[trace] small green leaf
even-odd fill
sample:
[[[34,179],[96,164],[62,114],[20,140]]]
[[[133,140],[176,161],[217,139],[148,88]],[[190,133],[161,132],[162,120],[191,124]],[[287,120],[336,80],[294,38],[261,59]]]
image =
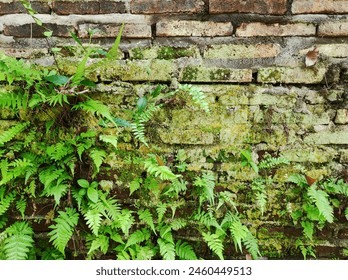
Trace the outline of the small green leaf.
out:
[[[48,31],[43,32],[43,35],[48,38],[52,37],[53,31],[50,30]]]
[[[95,203],[97,203],[99,198],[98,192],[95,188],[91,187],[90,186],[87,190],[87,195],[90,200]]]
[[[77,44],[79,44],[82,48],[83,46],[81,40],[78,38],[76,34],[71,31],[69,32],[71,36]]]
[[[138,102],[137,103],[137,109],[140,113],[141,112],[146,108],[147,102],[147,98],[143,96],[144,97],[139,98]]]
[[[46,80],[53,83],[53,84],[58,85],[65,85],[69,80],[69,78],[65,76],[59,75],[53,75],[45,77]]]
[[[80,186],[84,188],[88,188],[89,186],[89,182],[87,180],[83,179],[79,179],[77,182]]]

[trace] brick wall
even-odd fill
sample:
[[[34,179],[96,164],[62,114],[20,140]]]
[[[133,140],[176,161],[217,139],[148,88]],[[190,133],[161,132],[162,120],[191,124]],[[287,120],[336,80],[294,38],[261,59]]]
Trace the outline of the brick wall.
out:
[[[89,28],[97,28],[102,31],[94,36],[93,43],[100,44],[107,49],[112,43],[122,23],[126,23],[121,45],[123,59],[113,65],[113,69],[98,69],[98,80],[107,83],[108,88],[116,78],[133,85],[139,91],[144,90],[144,82],[157,82],[170,85],[174,81],[194,84],[207,94],[214,113],[208,117],[200,115],[192,116],[183,110],[174,110],[171,119],[162,120],[169,129],[157,129],[158,143],[165,150],[183,148],[187,151],[191,170],[211,169],[215,165],[206,159],[216,159],[217,150],[231,152],[250,145],[254,151],[269,151],[289,159],[292,163],[304,165],[309,175],[338,177],[347,176],[348,154],[348,1],[318,0],[239,1],[231,0],[127,0],[49,1],[31,1],[40,19],[53,30],[52,45],[60,46],[75,45],[68,31],[72,31],[87,42]],[[47,55],[45,40],[42,35],[42,29],[36,26],[18,1],[0,0],[0,49],[10,55],[46,64],[53,63]],[[340,256],[342,249],[348,247],[347,221],[340,218],[335,227],[329,228],[318,236],[322,243],[317,249],[317,257],[324,258]],[[275,238],[279,232],[290,238],[300,234],[286,223],[275,226],[271,219],[262,221],[264,231],[259,231],[259,239]],[[232,171],[231,163],[223,163],[218,170],[225,175],[219,179],[224,183],[242,181],[249,175]],[[305,54],[315,47],[319,50],[319,61],[312,67],[305,67]],[[271,121],[266,115],[271,109],[272,113]],[[279,170],[279,182],[285,179]],[[289,250],[288,257],[294,257]]]

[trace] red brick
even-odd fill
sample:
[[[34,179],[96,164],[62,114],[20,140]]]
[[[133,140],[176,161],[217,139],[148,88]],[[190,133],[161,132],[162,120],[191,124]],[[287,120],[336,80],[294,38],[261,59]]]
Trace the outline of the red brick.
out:
[[[332,14],[332,13],[336,14],[347,13],[348,11],[348,0],[339,1],[327,0],[294,0],[292,6],[292,13],[296,14],[311,13],[328,13]]]
[[[63,15],[76,14],[96,14],[119,13],[126,13],[126,7],[124,2],[116,1],[79,1],[75,2],[69,1],[54,1],[53,4],[53,11],[57,14]]]
[[[157,23],[156,34],[158,36],[169,36],[167,37],[176,36],[197,36],[202,37],[206,36],[210,37],[219,36],[232,36],[233,28],[231,23],[224,22],[198,21],[175,20],[173,21],[163,21]]]
[[[233,13],[237,12],[242,13],[270,14],[285,14],[287,9],[286,7],[287,1],[285,0],[276,0],[278,1],[270,0],[263,0],[259,1],[251,0],[246,0],[242,1],[238,0],[209,0],[209,12],[213,14],[220,13]]]
[[[9,3],[0,3],[0,15],[10,14],[27,13],[26,9],[23,6],[20,2],[13,2]],[[41,14],[49,14],[51,11],[51,7],[47,4],[49,3],[33,1],[35,2],[31,2],[32,8],[36,11]]]
[[[177,0],[173,1],[161,0],[131,0],[130,6],[131,8],[131,13],[142,14],[157,14],[180,13],[202,13],[205,8],[205,3],[201,0]]]
[[[259,22],[252,23],[242,23],[240,27],[238,27],[236,32],[236,36],[243,37],[266,36],[312,36],[316,34],[316,28],[314,24],[300,23],[278,24],[267,24]]]
[[[103,38],[107,37],[110,38],[114,38],[118,35],[121,25],[121,24],[116,23],[114,24],[83,24],[79,25],[78,33],[80,37],[85,38],[89,37],[88,33],[88,29],[98,29],[102,31],[93,35],[93,38]],[[150,25],[142,24],[130,24],[126,23],[122,35],[123,38],[151,38],[152,34]]]
[[[344,36],[348,36],[348,21],[328,21],[330,22],[325,22],[319,25],[318,34],[320,36],[330,36],[335,37]]]
[[[37,38],[44,37],[43,33],[45,29],[35,24],[25,24],[23,25],[17,25],[19,26],[11,25],[4,25],[3,35],[10,36],[25,38],[31,38],[29,37]],[[45,25],[48,29],[53,30],[53,36],[62,37],[70,37],[70,35],[69,30],[73,30],[74,28],[75,27],[71,26],[52,24],[45,24]]]

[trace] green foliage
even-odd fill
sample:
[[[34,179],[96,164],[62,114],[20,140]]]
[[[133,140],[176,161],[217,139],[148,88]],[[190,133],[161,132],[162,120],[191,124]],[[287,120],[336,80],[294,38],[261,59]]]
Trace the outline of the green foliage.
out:
[[[65,211],[59,211],[59,216],[54,219],[55,224],[50,226],[52,230],[48,235],[50,236],[50,240],[53,244],[56,249],[64,255],[65,255],[65,249],[67,244],[71,238],[74,232],[74,229],[78,222],[79,216],[75,209],[71,208],[66,208]]]
[[[27,222],[16,222],[5,230],[5,239],[2,241],[0,237],[0,244],[4,242],[3,249],[6,259],[11,260],[24,260],[28,258],[28,254],[30,250],[33,246],[34,241],[33,238],[33,231]]]
[[[222,260],[224,259],[223,255],[223,251],[224,247],[221,239],[217,234],[213,233],[204,233],[203,231],[202,235],[204,240],[212,251],[218,256],[220,260]]]

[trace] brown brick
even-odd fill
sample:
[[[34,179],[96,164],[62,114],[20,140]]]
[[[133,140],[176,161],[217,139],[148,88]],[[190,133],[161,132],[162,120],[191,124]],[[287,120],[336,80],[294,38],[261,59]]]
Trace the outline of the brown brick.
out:
[[[53,4],[53,11],[57,14],[63,15],[76,14],[95,14],[118,13],[126,13],[126,7],[124,2],[106,1],[78,1],[74,2],[70,1],[54,1]]]
[[[79,37],[84,38],[88,38],[89,36],[87,31],[90,29],[98,29],[101,31],[93,35],[94,38],[101,38],[105,37],[114,38],[117,36],[121,26],[121,24],[116,23],[114,24],[83,24],[79,25],[78,32]],[[151,32],[151,26],[144,24],[125,24],[124,31],[123,29],[122,37],[127,38],[151,38],[152,33]]]
[[[45,29],[35,24],[26,24],[22,25],[17,25],[19,26],[11,25],[4,25],[4,32],[3,30],[4,35],[25,38],[31,38],[29,37],[37,38],[44,37],[43,33]],[[45,24],[45,26],[49,29],[54,31],[52,36],[63,37],[70,37],[70,35],[69,30],[73,30],[74,28],[75,27],[71,26],[52,24]]]
[[[126,13],[127,11],[125,4],[125,2],[105,1],[100,1],[99,13],[101,14],[118,13]]]
[[[157,14],[180,13],[201,13],[204,11],[205,5],[204,1],[200,0],[177,0],[173,1],[153,0],[131,0],[130,6],[131,8],[131,13],[140,14]]]
[[[286,14],[286,8],[287,0],[276,0],[278,1],[270,0],[263,0],[259,1],[251,0],[246,0],[242,1],[238,0],[209,0],[209,12],[213,14],[220,13],[233,13],[237,12],[242,13],[270,14]]]
[[[27,13],[26,9],[23,6],[20,2],[13,2],[9,3],[0,3],[0,15],[8,14]],[[52,11],[51,10],[48,4],[44,2],[43,2],[33,1],[35,2],[31,2],[32,8],[37,12],[41,14],[48,14]]]
[[[176,21],[166,21],[158,22],[157,25],[156,36],[169,36],[167,37],[175,36],[200,36],[198,37],[205,36],[209,37],[218,36],[232,36],[233,28],[231,23],[222,22],[218,22],[204,21],[206,22],[198,21],[193,21],[180,20]]]
[[[316,34],[316,28],[314,24],[302,23],[274,24],[267,24],[259,22],[252,23],[242,23],[240,27],[238,27],[236,32],[236,36],[241,37],[267,36],[310,36]]]
[[[325,22],[319,25],[318,35],[321,36],[337,36],[335,37],[344,36],[348,36],[348,21],[327,21],[329,22]]]
[[[341,1],[325,0],[294,0],[292,6],[292,13],[296,14],[311,13],[333,13],[337,14],[346,13],[348,12],[348,1],[346,0]]]

